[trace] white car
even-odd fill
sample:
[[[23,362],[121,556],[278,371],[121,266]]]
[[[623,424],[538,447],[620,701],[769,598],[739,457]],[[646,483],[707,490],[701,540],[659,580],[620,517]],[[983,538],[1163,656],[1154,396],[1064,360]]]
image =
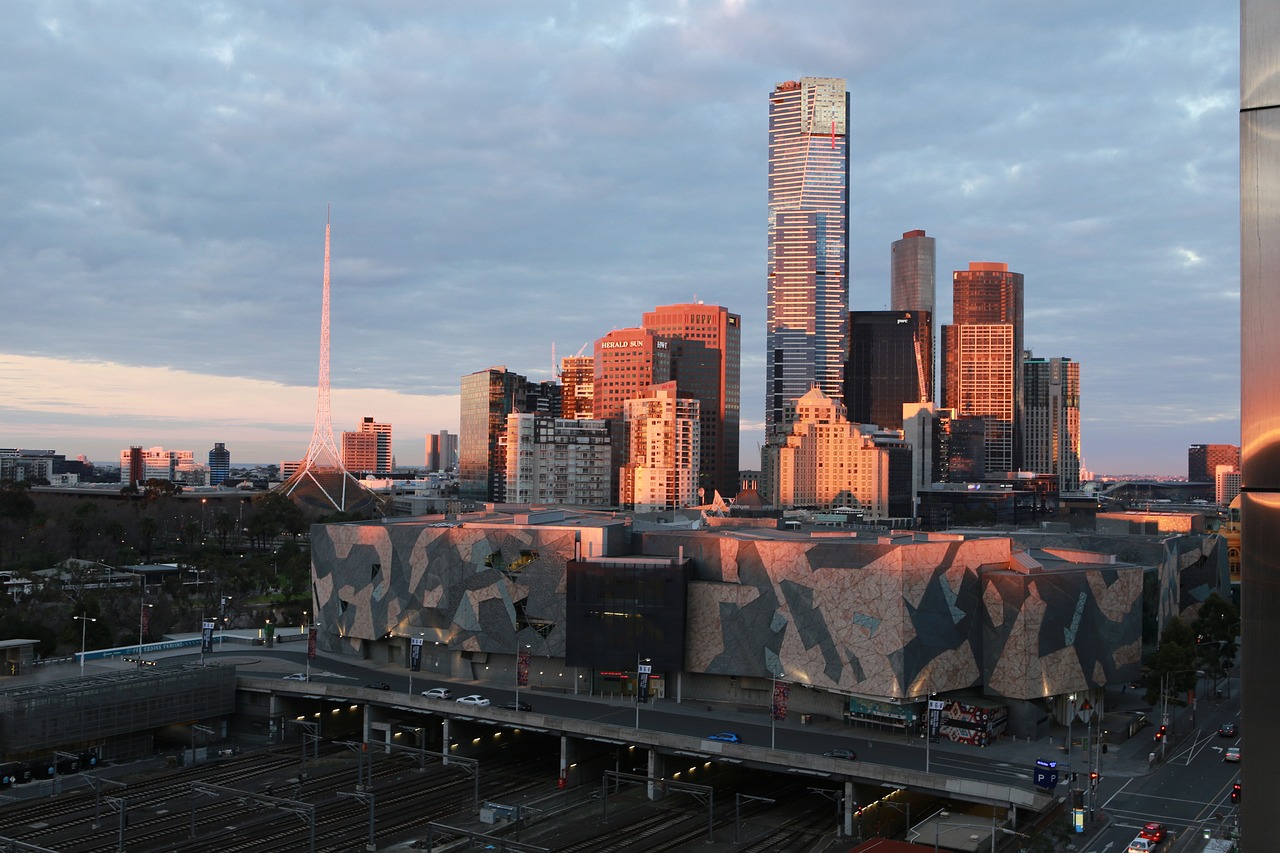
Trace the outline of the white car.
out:
[[[1151,840],[1142,836],[1138,836],[1128,845],[1126,853],[1154,853],[1157,848],[1157,842]]]
[[[309,681],[307,674],[303,673],[293,673],[283,677],[283,680],[300,681],[304,682]]]
[[[449,688],[437,687],[420,692],[422,697],[436,699],[447,699],[451,698],[451,692]]]
[[[456,700],[457,703],[475,706],[488,706],[491,704],[490,700],[477,694],[470,695],[461,697]]]

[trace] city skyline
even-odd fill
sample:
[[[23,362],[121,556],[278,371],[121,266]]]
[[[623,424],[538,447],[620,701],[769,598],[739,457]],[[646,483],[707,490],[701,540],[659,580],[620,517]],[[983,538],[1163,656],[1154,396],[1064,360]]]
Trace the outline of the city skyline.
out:
[[[1239,444],[1237,86],[1239,9],[1170,2],[1156,14],[1091,2],[1043,11],[1009,3],[785,7],[744,2],[577,10],[566,4],[504,5],[477,12],[351,5],[314,12],[231,3],[209,12],[149,2],[106,8],[19,5],[2,35],[5,115],[0,242],[8,296],[34,296],[0,319],[0,443],[111,462],[131,444],[205,452],[222,441],[236,464],[301,458],[313,424],[324,205],[333,201],[333,419],[344,425],[368,416],[394,425],[397,462],[420,464],[425,434],[459,430],[458,378],[499,363],[538,382],[551,377],[553,362],[657,305],[702,300],[742,315],[742,467],[756,468],[764,429],[767,97],[778,83],[812,75],[846,79],[850,100],[850,309],[888,309],[890,244],[915,228],[936,239],[939,278],[975,262],[1003,262],[1026,276],[1026,346],[1040,356],[1080,363],[1084,465],[1092,471],[1182,474],[1190,444]],[[934,328],[951,321],[950,293],[943,285]]]

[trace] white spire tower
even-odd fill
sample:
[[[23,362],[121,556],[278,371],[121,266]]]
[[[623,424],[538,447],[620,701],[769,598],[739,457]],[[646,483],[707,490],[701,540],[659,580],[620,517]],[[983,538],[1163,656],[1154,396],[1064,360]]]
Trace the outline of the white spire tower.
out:
[[[297,470],[281,487],[284,494],[298,501],[320,507],[346,511],[354,498],[356,503],[367,503],[370,495],[344,467],[333,436],[330,397],[330,231],[329,212],[327,208],[326,221],[318,386],[316,417],[312,436],[305,458]]]

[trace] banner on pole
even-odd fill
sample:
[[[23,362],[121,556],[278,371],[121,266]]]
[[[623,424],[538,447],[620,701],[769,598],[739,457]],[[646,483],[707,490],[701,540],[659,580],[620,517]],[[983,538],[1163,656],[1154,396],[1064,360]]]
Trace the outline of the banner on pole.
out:
[[[521,647],[517,656],[517,686],[526,688],[529,684],[529,674],[530,656],[527,648]]]
[[[310,661],[316,659],[317,643],[317,630],[315,626],[308,626],[307,657]]]
[[[641,664],[638,668],[638,672],[637,701],[641,703],[647,702],[649,687],[649,681],[652,670],[652,666],[647,664]]]
[[[421,652],[423,644],[423,639],[415,637],[411,639],[410,662],[412,672],[420,672]]]
[[[775,721],[781,721],[786,719],[789,703],[790,685],[786,683],[776,682],[774,686],[771,708],[771,718]]]
[[[211,653],[213,644],[213,634],[216,623],[212,621],[202,621],[202,634],[201,649],[202,653]]]

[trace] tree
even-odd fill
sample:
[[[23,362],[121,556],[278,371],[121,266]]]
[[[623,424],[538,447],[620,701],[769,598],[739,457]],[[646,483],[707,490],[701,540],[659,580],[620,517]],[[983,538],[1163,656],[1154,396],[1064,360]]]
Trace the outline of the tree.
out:
[[[1151,656],[1148,662],[1150,670],[1148,684],[1147,701],[1152,703],[1163,698],[1163,690],[1171,697],[1194,690],[1198,681],[1196,645],[1194,631],[1180,619],[1175,618],[1168,623],[1162,633],[1158,651]]]
[[[1198,664],[1215,680],[1226,676],[1227,672],[1234,664],[1237,651],[1236,638],[1239,632],[1240,618],[1237,609],[1215,592],[1210,595],[1201,606],[1191,627],[1196,639]]]

